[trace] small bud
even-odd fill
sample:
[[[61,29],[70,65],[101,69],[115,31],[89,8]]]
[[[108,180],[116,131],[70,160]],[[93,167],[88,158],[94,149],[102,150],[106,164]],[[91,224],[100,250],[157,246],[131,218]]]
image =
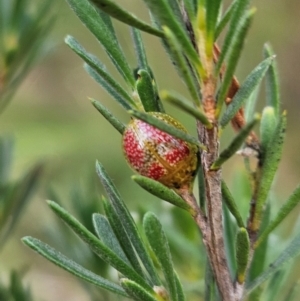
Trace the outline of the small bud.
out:
[[[194,145],[174,137],[154,127],[139,119],[132,119],[127,126],[123,135],[123,148],[125,156],[130,166],[140,174],[153,179],[163,184],[168,187],[177,189],[191,186],[197,169],[198,161],[198,155],[197,157],[198,148]],[[186,132],[185,128],[173,118],[166,114],[155,112],[151,112],[152,115],[168,124],[173,126],[182,131]]]

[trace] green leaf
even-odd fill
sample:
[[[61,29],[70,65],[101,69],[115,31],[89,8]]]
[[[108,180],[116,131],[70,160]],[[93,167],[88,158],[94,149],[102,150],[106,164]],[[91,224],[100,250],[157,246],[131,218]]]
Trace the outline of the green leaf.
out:
[[[261,163],[261,170],[257,181],[258,185],[256,204],[256,208],[253,221],[253,230],[258,230],[264,206],[270,190],[273,180],[281,158],[284,139],[285,135],[286,127],[286,112],[284,112],[274,132],[274,134],[264,154],[262,154]]]
[[[199,163],[198,174],[198,184],[199,198],[199,202],[200,208],[205,215],[206,209],[205,205],[206,203],[206,190],[205,183],[204,172],[202,167],[201,156],[198,156]]]
[[[236,239],[236,251],[237,271],[237,279],[240,284],[244,283],[245,281],[245,276],[247,268],[248,261],[249,259],[250,243],[248,233],[246,229],[244,228],[239,228]]]
[[[84,68],[89,75],[106,90],[124,109],[132,108],[132,107],[128,102],[127,100],[126,100],[115,91],[114,88],[103,79],[94,68],[90,67],[88,64],[84,64]]]
[[[13,270],[11,271],[9,277],[9,281],[6,283],[8,284],[0,283],[0,298],[1,300],[10,301],[15,301],[13,300],[22,301],[29,301],[33,300],[33,297],[29,286],[23,282],[25,272],[23,267],[22,271],[18,271]]]
[[[205,148],[205,146],[201,144],[200,143],[197,139],[184,132],[183,131],[178,129],[151,115],[143,112],[137,111],[129,111],[129,114],[139,119],[144,121],[149,124],[175,137],[193,144],[198,146],[202,148]]]
[[[32,193],[34,192],[37,187],[39,181],[43,171],[43,164],[37,164],[27,172],[22,178],[12,185],[6,195],[1,214],[0,223],[0,250],[3,245],[4,247],[4,242],[9,238],[20,217],[31,198]]]
[[[195,5],[195,1],[193,0],[183,0],[184,4],[185,11],[186,11],[188,16],[191,21],[193,21],[195,18],[196,14],[196,10],[197,10]]]
[[[176,17],[177,21],[181,24],[182,28],[186,29],[185,28],[185,24],[183,16],[181,11],[181,7],[179,6],[183,5],[178,2],[180,1],[167,0],[166,1],[171,9],[172,13],[173,16]]]
[[[274,273],[269,282],[266,291],[265,295],[266,297],[266,301],[271,301],[276,300],[278,296],[282,290],[285,285],[285,279],[287,275],[288,274],[286,270],[290,271],[290,267],[285,267],[285,269],[278,270],[278,271]]]
[[[220,168],[222,164],[232,157],[239,149],[243,144],[252,130],[253,128],[259,120],[259,116],[257,114],[252,121],[244,126],[238,134],[233,140],[227,148],[222,151],[217,159],[212,165],[210,169],[212,170],[216,170]]]
[[[254,250],[253,258],[250,266],[247,279],[247,283],[250,283],[262,273],[265,267],[265,263],[267,258],[268,244],[267,238],[264,242]],[[259,234],[263,232],[266,228],[268,225],[270,220],[271,208],[270,202],[268,202],[266,206],[266,210],[265,210],[261,226],[259,232]],[[256,289],[251,292],[249,299],[250,301],[260,300],[260,297],[263,292],[263,290],[261,287],[257,287]]]
[[[211,129],[212,125],[207,118],[205,114],[200,108],[196,108],[186,99],[181,95],[176,92],[162,91],[161,94],[161,98],[164,100],[169,102],[173,104],[177,107],[196,118],[198,120],[208,128]]]
[[[115,40],[117,41],[117,36],[112,22],[111,18],[108,14],[101,10],[98,9],[96,10],[102,20],[103,20],[107,27],[110,31]]]
[[[193,211],[192,208],[175,192],[162,184],[152,179],[142,176],[138,176],[134,175],[136,176],[132,176],[132,179],[139,185],[147,191],[152,194],[163,200],[168,202],[191,213],[192,215]]]
[[[150,75],[147,70],[141,69],[137,71],[138,78],[136,82],[136,88],[141,101],[146,112],[155,112],[159,111],[159,107],[157,102],[152,80],[151,76]]]
[[[260,131],[261,151],[264,153],[268,147],[270,140],[273,136],[276,129],[277,123],[276,117],[275,115],[275,111],[273,107],[268,106],[263,109],[263,110],[261,122],[260,127]]]
[[[269,278],[277,271],[281,268],[287,263],[294,258],[299,255],[300,251],[300,235],[297,235],[291,242],[288,246],[279,256],[274,262],[270,264],[266,271],[264,272],[246,286],[247,291],[245,292],[249,293]]]
[[[122,296],[126,297],[128,296],[124,290],[120,286],[101,277],[86,269],[81,266],[46,244],[37,239],[30,237],[24,237],[22,240],[24,244],[25,244],[34,250],[53,263],[74,275],[89,282],[93,284]]]
[[[179,44],[180,42],[181,47],[189,59],[195,63],[199,68],[202,67],[197,53],[193,46],[187,33],[173,13],[172,9],[169,4],[167,0],[159,0],[155,1],[151,0],[143,0],[147,5],[155,18],[162,25],[160,26],[165,26],[169,27],[176,37]]]
[[[157,217],[152,213],[148,212],[144,217],[143,224],[146,236],[151,247],[161,266],[162,270],[164,274],[171,300],[176,301],[177,299],[176,281],[176,277],[174,272],[173,265],[168,243],[165,234],[162,229],[162,227]]]
[[[187,87],[191,95],[193,100],[196,105],[200,105],[198,91],[198,89],[196,85],[192,73],[191,75],[191,70],[185,57],[179,44],[176,39],[175,35],[174,34],[168,27],[164,26],[163,29],[165,34],[166,40],[166,42],[169,48],[170,52],[172,52],[173,64],[175,64],[179,73],[179,74]]]
[[[232,42],[229,49],[227,67],[224,74],[222,85],[221,85],[217,101],[217,109],[216,113],[218,117],[219,116],[229,88],[240,56],[242,51],[245,39],[253,17],[255,10],[250,10],[242,19],[241,21],[235,29],[236,33],[234,34]],[[218,62],[219,63],[222,57],[222,53],[224,50],[223,48]],[[246,2],[245,0],[240,2]],[[218,68],[218,65],[215,67]],[[219,73],[219,69],[218,70]]]
[[[236,257],[235,244],[237,228],[235,221],[231,218],[230,212],[227,206],[223,203],[223,223],[224,238],[225,248],[228,266],[230,271],[231,278],[234,279],[236,278]]]
[[[237,0],[231,5],[229,9],[225,15],[226,19],[222,22],[224,23],[223,27],[227,23],[227,19],[231,20],[228,31],[225,37],[221,53],[217,63],[216,69],[216,73],[219,73],[223,63],[228,53],[233,46],[233,44],[237,42],[237,35],[241,35],[240,34],[242,27],[241,25],[245,22],[245,13],[250,1],[248,0]],[[217,30],[217,34],[221,32],[220,24]]]
[[[118,101],[125,107],[130,107],[135,106],[131,96],[124,90],[118,82],[114,80],[110,74],[107,71],[104,65],[94,56],[89,53],[71,36],[67,36],[65,39],[65,43],[79,56],[92,68],[96,71],[101,78],[101,82],[99,79],[99,83]]]
[[[103,11],[112,17],[122,22],[131,26],[139,29],[146,32],[159,37],[163,37],[163,33],[155,28],[139,19],[132,14],[129,13],[114,2],[113,2],[109,0],[88,0],[101,10]]]
[[[220,0],[206,0],[206,21],[207,37],[208,41],[206,41],[212,45],[215,39],[215,33],[216,25],[219,13],[220,7],[222,1]]]
[[[212,271],[211,266],[207,258],[205,269],[205,293],[204,300],[207,301],[214,301],[215,299],[215,283],[214,276]]]
[[[93,251],[103,260],[108,263],[125,276],[135,281],[141,285],[147,290],[151,291],[151,287],[145,281],[132,267],[125,262],[117,255],[105,245],[94,235],[85,228],[82,224],[56,203],[51,201],[48,201],[49,206],[81,239],[86,242]]]
[[[135,300],[140,301],[140,300],[147,301],[157,301],[157,300],[154,296],[154,290],[152,294],[147,291],[142,287],[135,282],[130,280],[126,278],[122,278],[124,279],[121,279],[121,285],[123,288],[127,293],[130,296]]]
[[[255,89],[259,84],[263,78],[272,62],[273,58],[274,57],[270,57],[263,61],[249,74],[244,82],[232,100],[232,102],[228,105],[227,109],[223,115],[220,123],[222,127],[225,127],[231,120],[242,106],[247,99],[248,99]]]
[[[159,285],[160,281],[149,255],[139,233],[136,225],[126,206],[120,196],[115,186],[109,177],[103,166],[97,161],[96,164],[96,171],[112,205],[114,208],[123,226],[142,262],[149,274],[154,285]]]
[[[99,16],[97,12],[94,7],[90,4],[88,0],[66,0],[72,9],[86,27],[94,34],[97,39],[102,45],[115,66],[120,73],[128,84],[132,87],[134,86],[134,80],[132,72],[118,42],[115,38],[114,34],[112,34],[110,26],[107,26],[105,22]]]
[[[236,220],[237,224],[240,228],[245,228],[244,222],[234,199],[225,182],[223,180],[221,186],[222,193],[222,197],[225,203],[229,210]]]
[[[287,217],[289,213],[293,211],[293,209],[297,206],[300,201],[300,186],[298,186],[286,202],[279,210],[275,218],[269,223],[267,227],[261,234],[257,240],[255,244],[255,248],[265,241],[269,234]]]
[[[113,230],[125,253],[131,264],[136,271],[144,278],[144,274],[142,269],[138,258],[129,238],[127,233],[116,212],[111,203],[106,200],[103,197],[103,201],[105,213]]]
[[[28,1],[6,1],[0,5],[0,45],[1,61],[0,65],[1,73],[0,106],[0,113],[4,110],[11,100],[17,89],[33,66],[46,52],[45,41],[50,30],[55,22],[55,18],[49,14],[50,1],[45,1],[38,3],[33,7]]]
[[[104,106],[101,103],[94,99],[90,99],[93,105],[111,125],[122,135],[125,130],[125,125],[121,122]]]
[[[93,217],[93,223],[95,231],[97,234],[100,240],[119,257],[125,262],[129,265],[130,265],[130,263],[127,258],[122,249],[119,242],[114,233],[107,219],[102,215],[94,212]]]
[[[275,60],[274,59],[270,67],[267,72],[266,77],[266,96],[267,100],[266,101],[267,105],[273,107],[275,112],[276,117],[280,117],[280,96],[279,85],[278,72],[278,68]],[[268,43],[264,47],[264,57],[266,58],[270,57],[274,57],[274,52],[272,48]]]
[[[223,30],[230,20],[237,2],[241,0],[236,0],[234,1],[233,1],[225,12],[223,17],[222,18],[218,23],[216,27],[215,34],[215,40],[217,40],[217,39]]]
[[[174,271],[175,275],[176,286],[178,301],[185,301],[186,299],[184,293],[183,288],[177,273],[175,272],[177,271]]]
[[[131,33],[133,40],[134,43],[136,56],[137,56],[138,64],[139,69],[144,69],[148,71],[151,71],[148,69],[150,69],[148,64],[147,57],[145,49],[141,35],[140,31],[138,29],[131,27]]]
[[[249,122],[251,119],[252,121],[253,116],[255,113],[255,109],[259,94],[260,89],[260,85],[259,83],[249,97],[245,104],[244,108],[245,118],[246,122]]]

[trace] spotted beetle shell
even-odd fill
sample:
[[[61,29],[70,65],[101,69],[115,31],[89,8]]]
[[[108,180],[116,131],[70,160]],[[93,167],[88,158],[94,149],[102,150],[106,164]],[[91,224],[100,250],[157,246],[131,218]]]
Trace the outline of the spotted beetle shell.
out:
[[[141,175],[148,177],[160,182],[170,188],[174,188],[178,189],[186,186],[190,187],[193,181],[197,169],[198,159],[198,147],[180,139],[174,137],[138,119],[132,119],[125,129],[123,136],[123,148],[125,156],[130,166]],[[150,114],[182,131],[186,132],[185,128],[173,118],[167,114],[155,112],[151,112]]]

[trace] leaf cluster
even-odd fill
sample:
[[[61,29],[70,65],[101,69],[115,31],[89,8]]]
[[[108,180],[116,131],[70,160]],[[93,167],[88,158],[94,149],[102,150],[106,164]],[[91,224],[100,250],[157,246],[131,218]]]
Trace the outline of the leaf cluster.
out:
[[[13,142],[12,137],[0,137],[0,249],[4,246],[18,222],[19,218],[24,211],[33,194],[37,188],[42,172],[42,164],[37,164],[22,175],[19,179],[12,181],[10,179],[13,151]]]
[[[144,0],[149,10],[152,24],[144,22],[111,0],[67,0],[70,7],[101,44],[125,83],[124,87],[115,80],[104,65],[94,55],[89,53],[70,35],[64,41],[80,58],[84,59],[86,72],[109,93],[115,101],[133,117],[140,119],[178,138],[197,145],[201,153],[210,151],[203,141],[199,141],[202,132],[216,130],[220,133],[230,122],[237,132],[236,136],[221,152],[209,168],[210,173],[217,174],[224,164],[238,152],[246,157],[244,162],[252,185],[251,196],[247,204],[248,219],[246,220],[226,183],[219,181],[223,202],[224,233],[227,261],[234,286],[242,285],[243,295],[251,300],[257,300],[263,296],[262,284],[269,278],[271,284],[281,282],[281,268],[300,253],[299,236],[295,237],[278,258],[266,269],[268,244],[268,237],[276,227],[280,225],[300,201],[299,186],[271,220],[269,207],[273,204],[270,192],[281,157],[286,128],[286,112],[281,112],[278,79],[274,53],[269,45],[265,45],[263,52],[264,58],[249,74],[241,85],[235,77],[236,69],[255,11],[250,5],[250,1],[234,0],[224,13],[221,0],[180,1],[160,0],[156,1]],[[135,223],[119,193],[101,164],[97,163],[96,169],[107,195],[103,200],[105,215],[93,213],[93,230],[85,226],[55,202],[49,201],[49,206],[102,260],[116,269],[120,274],[119,284],[104,278],[85,268],[41,241],[31,237],[24,237],[23,242],[52,262],[80,278],[117,294],[137,300],[165,300],[180,301],[185,299],[182,286],[174,269],[167,240],[157,217],[151,213],[145,214],[143,227],[149,244],[143,241]],[[142,38],[141,30],[160,38],[163,45],[189,93],[189,99],[173,91],[160,92],[152,70],[149,65]],[[174,191],[153,180],[140,176],[134,176],[133,180],[150,193],[190,213],[192,217],[199,215],[209,220],[210,206],[207,202],[205,173],[200,161],[198,174],[199,194],[199,205],[192,201],[188,202],[178,191]],[[198,139],[152,116],[150,112],[165,112],[163,101],[168,101],[196,119],[200,133]],[[129,25],[137,59],[136,66],[131,67],[127,61],[114,29],[111,17]],[[205,300],[216,300],[220,297],[216,283],[214,267],[208,262],[206,267],[205,288]],[[119,133],[123,134],[126,126],[98,101],[92,98],[92,104]],[[266,105],[261,115],[255,114],[258,91],[264,80],[266,88]],[[255,157],[256,165],[253,171],[249,166],[250,157]],[[225,28],[224,41],[220,48],[218,38]],[[267,285],[265,292],[269,296],[274,295]],[[260,121],[258,138],[254,131]],[[154,262],[158,262],[160,269],[156,268]]]
[[[35,299],[33,299],[31,291],[29,287],[25,287],[23,283],[22,284],[23,273],[21,272],[12,271],[10,274],[9,281],[7,285],[4,285],[4,284],[0,282],[0,300],[11,301],[32,301]]]
[[[161,267],[169,294],[172,296],[172,300],[184,300],[182,289],[176,273],[174,270],[168,244],[160,223],[156,216],[150,213],[145,216],[143,223],[148,242],[153,252],[150,257],[148,245],[144,243],[128,210],[111,180],[101,164],[97,163],[97,171],[103,186],[107,193],[108,199],[103,199],[106,216],[97,213],[93,214],[93,224],[96,235],[89,230],[68,212],[56,203],[52,201],[47,202],[54,213],[58,216],[91,248],[94,253],[117,270],[120,274],[120,285],[106,279],[88,270],[46,244],[32,237],[27,237],[23,238],[23,242],[52,262],[78,277],[122,296],[130,296],[136,300],[161,300],[163,292],[167,294],[163,286],[157,270],[154,265],[152,256],[155,256]]]
[[[34,64],[41,56],[45,51],[45,39],[53,23],[53,18],[49,17],[50,1],[45,1],[36,7],[34,11],[30,10],[32,0],[4,0],[0,2],[0,91],[0,112],[4,109],[16,91],[18,87]]]

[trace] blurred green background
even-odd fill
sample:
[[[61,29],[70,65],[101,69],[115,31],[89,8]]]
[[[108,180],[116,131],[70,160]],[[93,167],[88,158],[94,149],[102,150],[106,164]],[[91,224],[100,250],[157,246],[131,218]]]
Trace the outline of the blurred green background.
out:
[[[90,300],[85,290],[80,286],[75,278],[60,270],[21,244],[20,238],[25,235],[36,236],[53,245],[49,231],[57,228],[58,221],[46,206],[45,200],[53,195],[50,191],[55,192],[68,207],[71,194],[75,187],[83,187],[86,195],[90,196],[96,181],[94,167],[96,158],[102,162],[115,182],[131,210],[138,212],[141,207],[156,211],[167,227],[172,223],[166,213],[169,209],[136,186],[130,179],[132,172],[122,156],[121,137],[90,104],[88,97],[92,97],[100,101],[125,123],[129,120],[129,116],[87,75],[82,67],[83,63],[64,43],[64,37],[68,34],[73,35],[86,49],[99,57],[108,67],[114,75],[118,76],[101,47],[75,16],[64,1],[54,0],[52,6],[51,13],[56,16],[56,21],[48,39],[48,51],[27,77],[10,104],[0,117],[0,127],[1,135],[13,135],[15,143],[15,152],[12,178],[16,178],[36,162],[43,161],[46,167],[40,187],[24,213],[14,233],[0,253],[0,272],[14,268],[29,267],[25,280],[30,285],[37,300],[51,301],[76,300]],[[258,8],[238,70],[237,76],[242,83],[244,77],[262,60],[262,49],[264,42],[270,42],[274,48],[279,66],[283,108],[288,111],[288,131],[284,154],[280,167],[275,190],[279,205],[298,184],[300,173],[300,150],[299,127],[300,97],[299,81],[300,67],[300,24],[299,19],[300,1],[287,1],[257,0],[252,3]],[[184,94],[185,90],[158,40],[150,35],[143,34],[149,59],[160,89],[174,89]],[[133,67],[137,67],[128,27],[115,22],[118,37]],[[235,170],[242,170],[242,158],[237,158],[225,166],[224,174],[230,187],[235,190],[237,176]],[[126,0],[123,5],[136,14],[148,20],[147,12],[141,0]],[[177,110],[167,106],[168,111],[186,125],[191,133],[195,132],[193,120]],[[291,234],[299,213],[299,209],[289,216],[290,225],[285,230],[279,229],[276,233]],[[233,132],[229,130],[224,133],[222,140],[224,146]],[[262,86],[260,99],[261,107],[264,101]],[[84,202],[90,201],[83,196],[79,201]],[[60,244],[57,240],[55,245],[59,249]],[[67,242],[60,242],[65,247]]]

